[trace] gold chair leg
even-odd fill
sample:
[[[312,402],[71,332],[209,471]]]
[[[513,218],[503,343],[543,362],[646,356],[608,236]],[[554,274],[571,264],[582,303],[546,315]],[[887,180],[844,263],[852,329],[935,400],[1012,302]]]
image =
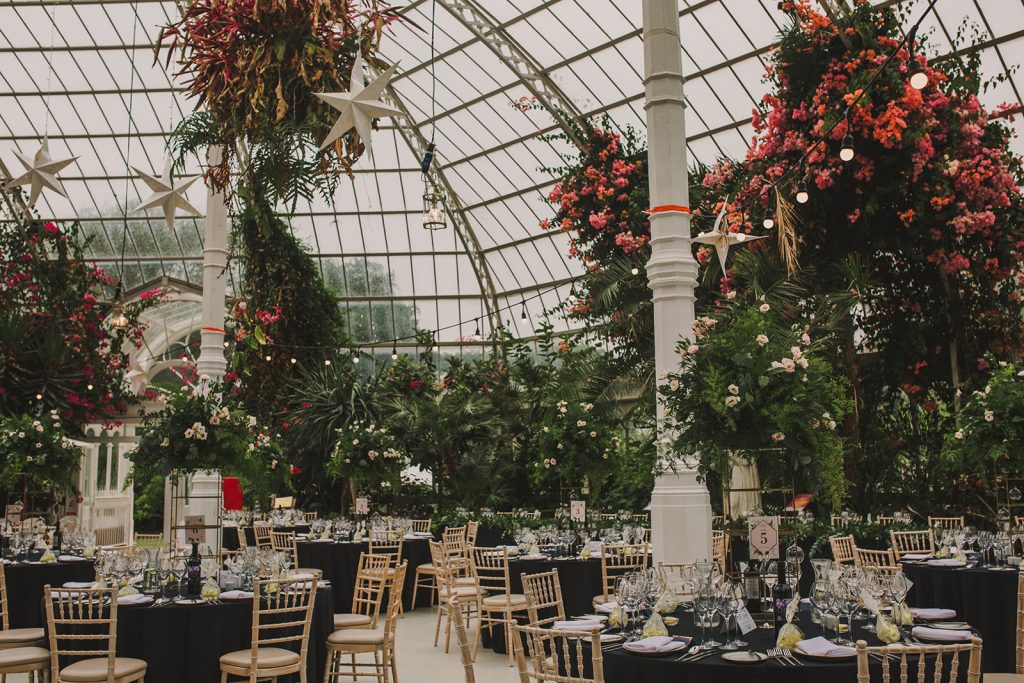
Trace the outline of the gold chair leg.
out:
[[[397,662],[397,658],[395,649],[393,645],[387,648],[388,656],[390,658],[390,662],[392,673],[392,683],[398,683]]]
[[[441,620],[444,609],[443,605],[439,600],[437,608],[435,631],[434,647],[437,647],[439,638]]]

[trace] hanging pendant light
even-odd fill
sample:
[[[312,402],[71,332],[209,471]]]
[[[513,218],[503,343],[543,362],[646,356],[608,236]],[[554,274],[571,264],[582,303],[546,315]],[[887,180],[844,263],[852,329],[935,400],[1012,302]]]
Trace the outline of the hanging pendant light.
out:
[[[116,286],[113,306],[110,313],[109,320],[111,327],[117,330],[124,330],[128,328],[129,322],[124,312],[123,289],[120,279]]]
[[[429,230],[444,230],[447,226],[447,208],[444,194],[429,176],[425,176],[425,191],[423,197],[423,228]]]
[[[765,229],[770,229],[774,228],[775,224],[774,214],[775,210],[775,200],[774,189],[769,188],[767,195],[767,211],[763,219],[762,224]]]
[[[801,179],[797,184],[796,191],[796,201],[801,204],[806,204],[809,200],[809,193],[807,184],[805,180]]]

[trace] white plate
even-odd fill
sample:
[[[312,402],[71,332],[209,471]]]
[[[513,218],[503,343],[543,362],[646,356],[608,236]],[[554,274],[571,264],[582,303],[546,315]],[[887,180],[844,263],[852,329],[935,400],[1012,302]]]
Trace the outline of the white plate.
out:
[[[625,638],[621,634],[615,633],[602,633],[599,640],[603,643],[609,643],[620,642]]]
[[[726,652],[721,655],[722,659],[733,663],[750,664],[755,664],[767,660],[767,656],[758,652],[748,651],[734,651],[732,652]]]

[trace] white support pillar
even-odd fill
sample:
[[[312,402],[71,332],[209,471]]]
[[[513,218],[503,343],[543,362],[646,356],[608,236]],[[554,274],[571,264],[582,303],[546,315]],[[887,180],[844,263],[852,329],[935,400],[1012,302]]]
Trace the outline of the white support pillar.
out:
[[[228,254],[227,239],[227,213],[223,193],[208,189],[207,210],[204,233],[202,319],[200,354],[197,363],[198,372],[216,379],[224,376],[227,366],[224,350],[225,301],[227,274],[226,267]],[[208,152],[209,166],[219,165],[221,158],[220,147],[211,147]]]
[[[684,84],[679,28],[678,0],[643,0],[643,27],[649,176],[651,208],[651,257],[647,265],[648,279],[653,292],[656,373],[658,377],[679,368],[679,359],[675,352],[676,341],[692,334],[697,266],[691,250],[685,122]],[[684,562],[711,558],[711,516],[710,497],[706,488],[698,482],[692,466],[669,451],[663,438],[659,438],[659,448],[663,460],[672,468],[657,477],[651,503],[652,533],[655,561]],[[663,407],[659,398],[658,406],[659,436],[664,436]]]

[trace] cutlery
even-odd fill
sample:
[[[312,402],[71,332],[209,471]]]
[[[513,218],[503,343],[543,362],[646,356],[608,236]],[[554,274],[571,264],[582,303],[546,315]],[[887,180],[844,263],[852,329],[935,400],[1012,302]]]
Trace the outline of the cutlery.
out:
[[[786,648],[782,648],[785,657],[794,664],[800,666],[804,665],[804,662],[795,657],[790,649]]]
[[[788,661],[784,656],[781,648],[777,647],[773,647],[768,649],[766,654],[771,658],[776,660],[780,665],[785,666],[789,665]]]

